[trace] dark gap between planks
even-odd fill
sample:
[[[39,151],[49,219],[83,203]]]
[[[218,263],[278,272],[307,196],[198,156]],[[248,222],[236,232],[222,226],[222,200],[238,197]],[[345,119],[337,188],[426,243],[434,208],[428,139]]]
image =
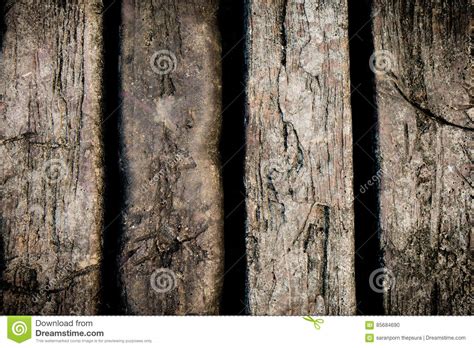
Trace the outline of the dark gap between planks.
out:
[[[357,312],[361,315],[374,315],[383,314],[383,297],[381,293],[374,292],[370,287],[369,280],[370,274],[375,270],[381,267],[379,229],[380,224],[379,203],[379,183],[381,176],[379,169],[377,136],[378,130],[378,121],[375,98],[374,74],[369,67],[369,60],[374,51],[374,45],[372,33],[372,0],[350,0],[348,4],[349,14],[349,31],[350,63],[351,97],[353,138],[354,203],[355,225],[355,273]]]
[[[104,24],[104,89],[105,99],[102,125],[104,148],[105,181],[104,204],[103,251],[102,276],[102,303],[101,314],[124,314],[124,305],[121,298],[122,288],[120,280],[120,268],[118,258],[120,251],[123,234],[121,213],[125,205],[124,186],[126,180],[120,166],[120,154],[122,146],[122,140],[120,127],[121,121],[121,108],[119,64],[120,48],[121,0],[105,0],[103,16]]]
[[[248,314],[246,292],[245,224],[246,220],[244,174],[245,134],[245,83],[246,79],[245,52],[246,33],[245,6],[245,0],[221,0],[219,6],[218,18],[222,44],[222,131],[220,145],[224,199],[224,230],[225,264],[223,293],[221,305],[221,314],[228,315]]]

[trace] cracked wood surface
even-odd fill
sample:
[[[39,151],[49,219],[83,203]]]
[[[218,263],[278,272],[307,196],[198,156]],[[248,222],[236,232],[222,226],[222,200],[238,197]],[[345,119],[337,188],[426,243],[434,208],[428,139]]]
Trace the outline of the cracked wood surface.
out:
[[[124,0],[122,11],[123,32],[121,62],[123,109],[122,131],[123,139],[122,163],[126,178],[126,206],[123,216],[124,239],[120,259],[121,278],[126,314],[218,314],[223,276],[223,225],[222,194],[218,154],[221,102],[220,40],[216,21],[217,1],[185,1],[139,2]]]
[[[425,0],[410,1],[376,0],[374,4],[374,37],[376,53],[385,51],[386,60],[380,59],[376,76],[377,105],[379,117],[379,140],[382,177],[380,199],[381,229],[381,244],[384,264],[392,281],[384,293],[385,313],[393,315],[470,314],[471,274],[470,254],[472,217],[471,211],[472,179],[472,86],[469,80],[472,72],[469,43],[470,33],[470,0],[442,2]]]
[[[247,98],[248,116],[246,165],[247,211],[248,216],[247,235],[247,253],[250,312],[258,315],[355,314],[352,151],[348,40],[348,17],[346,1],[325,1],[307,0],[303,2],[252,0],[249,4],[248,62],[249,66]]]
[[[78,1],[59,1],[37,2],[32,7],[32,1],[9,2],[5,9],[5,31],[2,36],[0,63],[0,109],[1,203],[0,262],[1,268],[0,314],[97,314],[99,299],[99,263],[101,259],[102,187],[100,116],[101,112],[102,23],[101,18],[102,6],[100,1]]]

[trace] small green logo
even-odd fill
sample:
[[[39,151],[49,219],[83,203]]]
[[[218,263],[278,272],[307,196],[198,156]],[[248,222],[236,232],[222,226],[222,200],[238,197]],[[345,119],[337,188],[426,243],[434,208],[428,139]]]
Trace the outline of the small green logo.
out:
[[[365,329],[368,330],[373,330],[374,328],[374,322],[372,321],[366,321],[365,324]]]
[[[365,337],[365,342],[372,343],[374,342],[374,334],[366,334]]]
[[[315,319],[310,316],[305,316],[307,317],[303,317],[304,320],[312,322],[315,328],[315,329],[319,330],[321,327],[321,325],[319,325],[324,323],[324,320],[319,318]]]
[[[21,343],[31,338],[32,337],[31,322],[31,316],[11,316],[7,318],[7,338],[18,343]]]

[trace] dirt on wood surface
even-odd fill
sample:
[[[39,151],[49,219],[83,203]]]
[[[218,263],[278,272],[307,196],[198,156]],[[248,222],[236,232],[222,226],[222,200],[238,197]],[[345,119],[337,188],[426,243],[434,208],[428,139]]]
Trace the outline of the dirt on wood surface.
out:
[[[126,208],[123,215],[123,249],[119,260],[124,301],[127,314],[218,314],[223,278],[223,225],[222,194],[218,148],[220,128],[221,96],[220,40],[216,21],[217,1],[187,1],[163,1],[156,7],[149,3],[124,1],[122,11],[123,28],[121,62],[123,109],[122,131],[123,139],[122,163],[126,178]]]

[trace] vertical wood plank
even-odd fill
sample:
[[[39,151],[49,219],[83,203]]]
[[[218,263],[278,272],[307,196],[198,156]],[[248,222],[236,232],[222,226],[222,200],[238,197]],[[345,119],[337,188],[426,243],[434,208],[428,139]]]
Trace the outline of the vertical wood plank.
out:
[[[376,50],[371,63],[376,75],[377,104],[379,119],[381,174],[381,243],[385,268],[379,276],[386,279],[385,286],[378,289],[383,291],[385,312],[392,315],[439,314],[470,314],[471,270],[469,262],[470,235],[472,219],[471,207],[472,183],[472,85],[469,80],[472,72],[469,43],[470,2],[466,0],[444,1],[419,0],[414,1],[374,0],[375,19],[373,32]]]
[[[1,206],[0,262],[1,266],[0,313],[63,314],[96,314],[99,301],[99,273],[102,214],[102,173],[101,164],[102,152],[100,128],[101,108],[102,40],[101,1],[19,1],[6,3],[5,30],[1,47],[0,74],[0,108]]]
[[[123,104],[123,164],[127,179],[126,207],[123,217],[124,241],[120,261],[123,296],[127,313],[152,314],[218,314],[223,272],[223,230],[222,195],[218,151],[221,98],[220,44],[216,20],[217,2],[212,0],[200,1],[156,1],[142,2],[127,0],[123,2],[122,16],[123,28],[121,65]]]
[[[246,175],[248,227],[247,232],[247,251],[250,312],[254,314],[351,314],[355,313],[352,147],[350,100],[348,38],[348,17],[346,1],[280,1],[252,0],[249,4],[249,23],[248,54],[249,58]]]

